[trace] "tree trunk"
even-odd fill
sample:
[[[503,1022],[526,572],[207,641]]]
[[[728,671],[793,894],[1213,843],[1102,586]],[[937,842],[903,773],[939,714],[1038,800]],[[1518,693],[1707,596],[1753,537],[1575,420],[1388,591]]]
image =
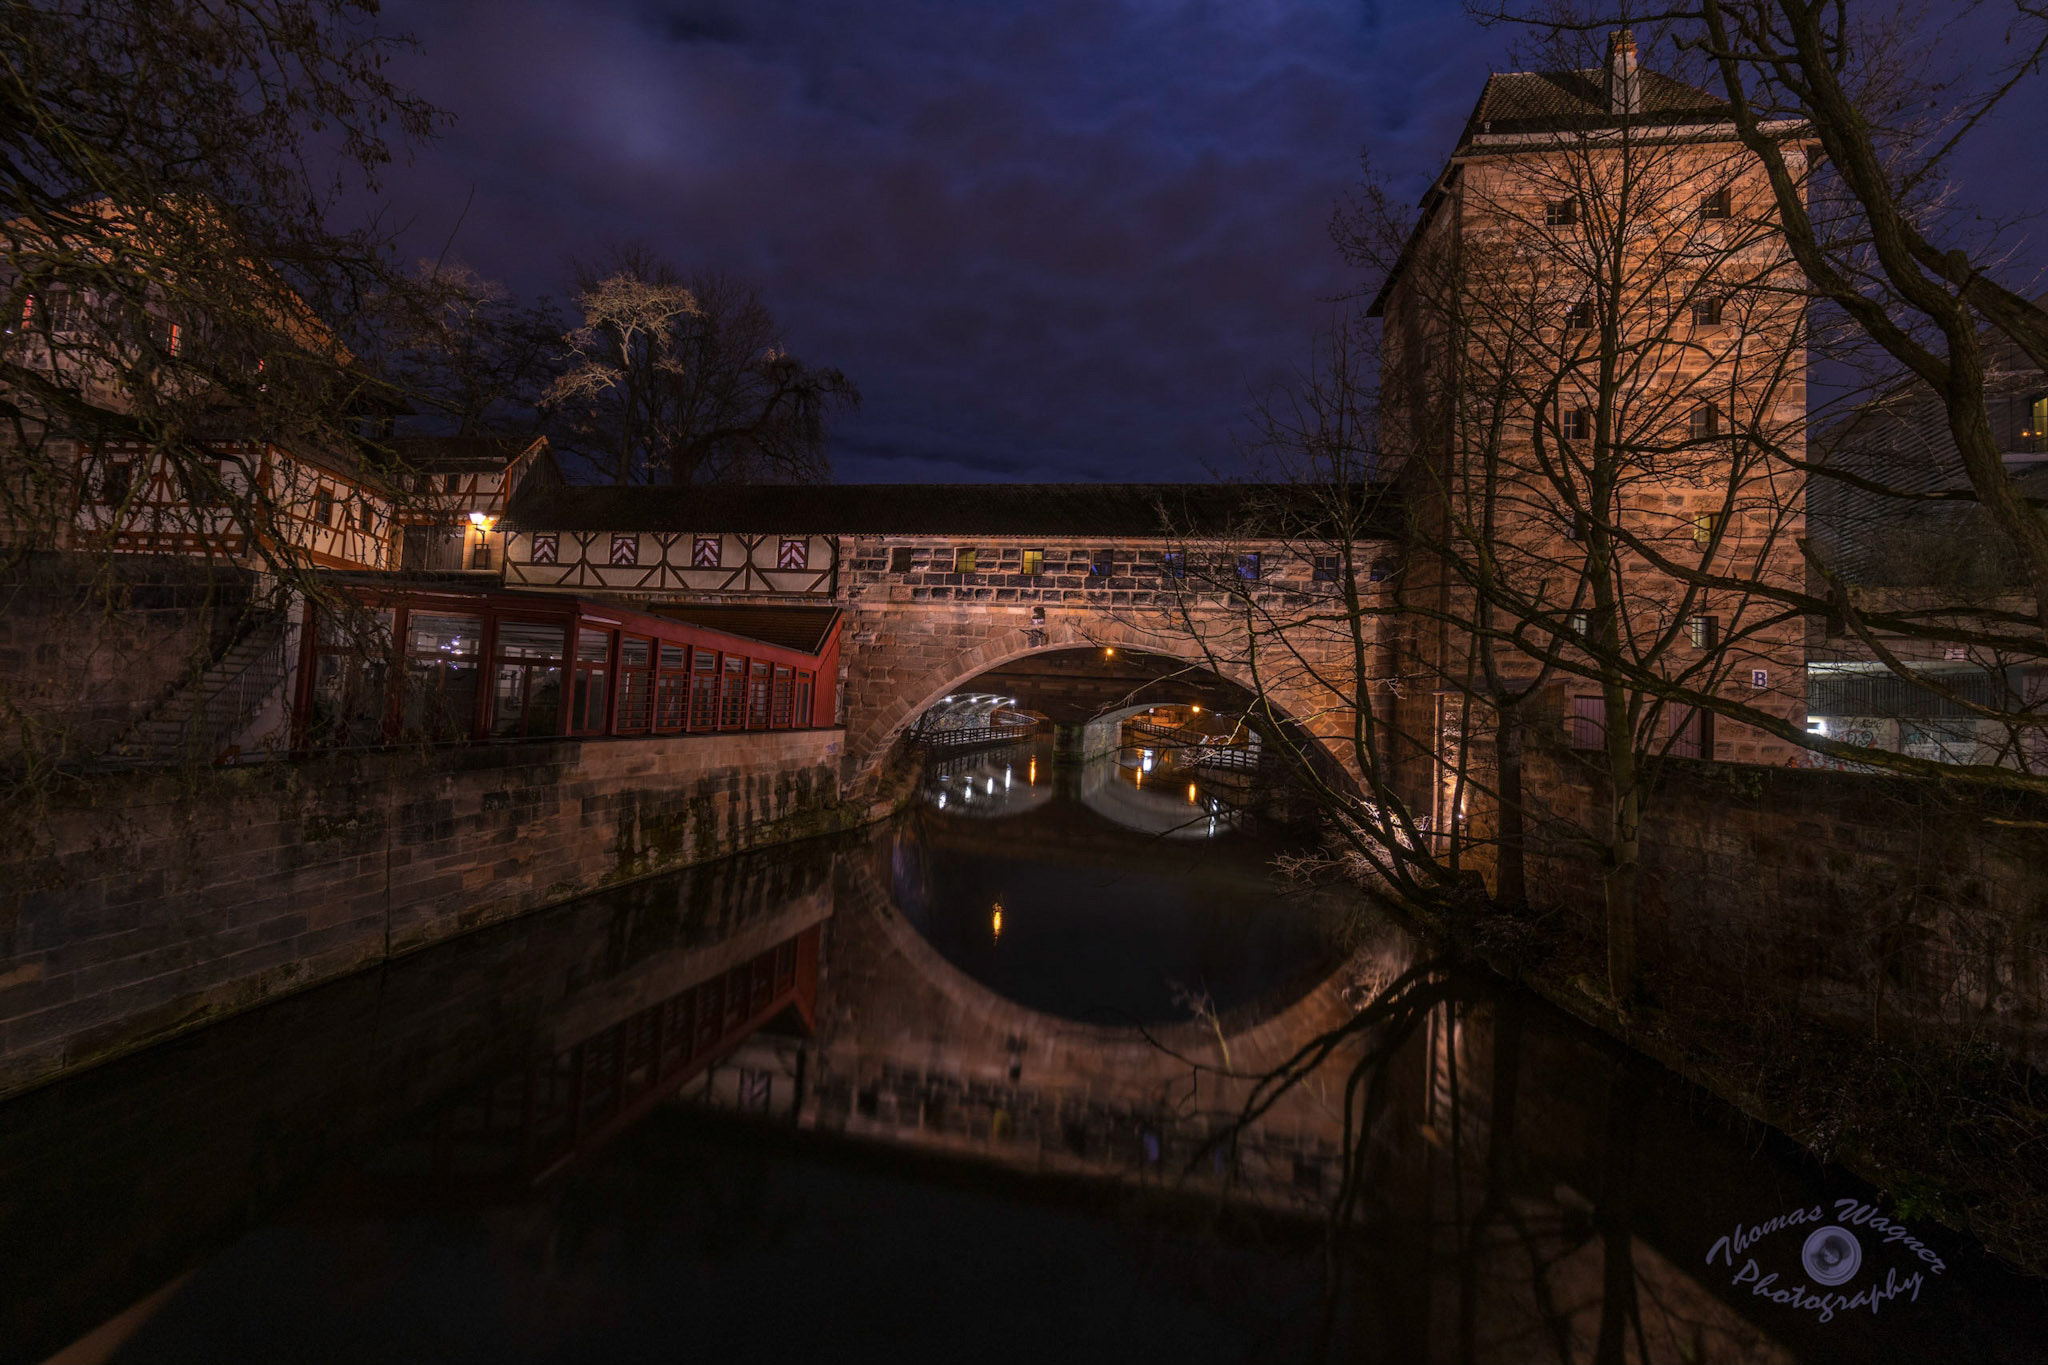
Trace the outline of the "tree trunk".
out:
[[[1497,706],[1498,838],[1496,901],[1505,906],[1521,906],[1527,901],[1523,800],[1523,775],[1522,764],[1523,727],[1518,710],[1512,705]]]
[[[1618,735],[1615,728],[1626,723],[1620,707],[1610,707],[1608,751],[1611,784],[1607,846],[1608,862],[1603,878],[1609,991],[1617,1007],[1626,1007],[1638,994],[1637,928],[1641,802],[1636,756],[1625,729]]]

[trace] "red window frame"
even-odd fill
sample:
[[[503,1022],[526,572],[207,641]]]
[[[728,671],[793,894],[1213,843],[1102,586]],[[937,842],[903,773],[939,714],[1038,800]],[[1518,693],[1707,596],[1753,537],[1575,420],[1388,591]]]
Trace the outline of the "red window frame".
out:
[[[685,730],[688,720],[688,701],[690,650],[688,646],[656,639],[655,643],[657,664],[654,685],[653,729],[658,733],[671,733]]]
[[[722,675],[719,654],[716,650],[692,650],[688,729],[693,732],[710,731],[718,728],[720,679]]]
[[[602,734],[608,730],[610,693],[609,687],[616,650],[614,631],[578,620],[575,624],[575,650],[570,681],[568,734]]]
[[[621,631],[617,642],[618,660],[617,707],[613,730],[619,734],[645,733],[653,729],[655,698],[655,665],[660,643],[652,638]]]
[[[743,655],[723,654],[721,660],[718,730],[736,730],[744,728],[746,713],[747,660]]]

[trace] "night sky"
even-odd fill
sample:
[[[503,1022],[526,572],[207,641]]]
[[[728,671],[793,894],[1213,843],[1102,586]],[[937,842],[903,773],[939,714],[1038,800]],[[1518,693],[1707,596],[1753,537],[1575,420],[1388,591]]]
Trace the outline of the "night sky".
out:
[[[840,481],[1200,479],[1242,471],[1237,445],[1250,397],[1301,364],[1335,297],[1356,285],[1327,238],[1331,207],[1359,177],[1359,154],[1418,196],[1447,153],[1489,69],[1512,69],[1509,33],[1479,29],[1453,0],[1089,0],[1025,6],[946,0],[396,0],[386,16],[423,43],[397,74],[457,119],[444,137],[386,177],[410,255],[451,254],[523,293],[565,294],[565,259],[614,241],[645,240],[682,267],[723,267],[756,280],[800,358],[845,369],[863,389],[865,406],[835,433],[833,471]]]

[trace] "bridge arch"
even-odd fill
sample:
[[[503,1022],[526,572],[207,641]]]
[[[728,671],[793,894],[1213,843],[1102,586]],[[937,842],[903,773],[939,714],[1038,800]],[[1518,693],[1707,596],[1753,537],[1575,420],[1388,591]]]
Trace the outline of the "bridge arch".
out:
[[[924,712],[984,674],[1026,657],[1083,649],[1115,649],[1172,660],[1197,673],[1215,677],[1251,696],[1259,695],[1249,670],[1234,662],[1228,649],[1218,648],[1212,660],[1184,632],[1154,627],[1116,615],[1070,613],[1035,622],[1024,611],[981,610],[970,619],[950,612],[943,621],[921,620],[915,612],[859,630],[848,653],[845,720],[847,733],[843,772],[849,788],[873,787],[896,744]],[[1322,745],[1327,756],[1342,766],[1343,758],[1317,721],[1329,722],[1340,699],[1321,685],[1299,676],[1266,677],[1264,690],[1274,709]]]

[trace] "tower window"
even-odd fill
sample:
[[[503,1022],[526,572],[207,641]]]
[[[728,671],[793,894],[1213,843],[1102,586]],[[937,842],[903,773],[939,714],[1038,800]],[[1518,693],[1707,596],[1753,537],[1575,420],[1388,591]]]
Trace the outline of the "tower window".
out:
[[[1718,410],[1712,404],[1700,404],[1693,408],[1688,418],[1688,429],[1690,438],[1694,440],[1705,440],[1717,436],[1720,431]]]
[[[1577,408],[1564,413],[1561,419],[1561,435],[1567,440],[1586,440],[1591,438],[1593,429],[1593,411],[1587,408]]]
[[[1578,204],[1574,198],[1547,201],[1545,211],[1545,224],[1554,227],[1576,225],[1578,221]]]
[[[975,548],[959,547],[955,552],[953,572],[961,574],[976,572],[977,562],[977,552]]]
[[[1567,328],[1573,330],[1592,330],[1596,324],[1594,303],[1590,300],[1581,300],[1572,306],[1567,315]]]
[[[914,548],[907,546],[891,547],[889,568],[891,572],[900,573],[910,572],[913,566]]]
[[[1718,618],[1713,615],[1694,615],[1689,618],[1688,625],[1691,644],[1696,648],[1709,649],[1716,647],[1719,641],[1718,629],[1719,625]]]
[[[1700,217],[1704,220],[1723,220],[1731,217],[1731,192],[1725,187],[1703,198],[1700,209]]]
[[[1021,553],[1021,573],[1030,576],[1042,575],[1045,552],[1043,548],[1026,548]]]
[[[1697,545],[1706,546],[1711,544],[1721,524],[1720,513],[1699,513],[1693,519],[1693,539]]]
[[[1692,319],[1695,325],[1719,325],[1723,320],[1724,301],[1719,298],[1697,299],[1692,305]]]

